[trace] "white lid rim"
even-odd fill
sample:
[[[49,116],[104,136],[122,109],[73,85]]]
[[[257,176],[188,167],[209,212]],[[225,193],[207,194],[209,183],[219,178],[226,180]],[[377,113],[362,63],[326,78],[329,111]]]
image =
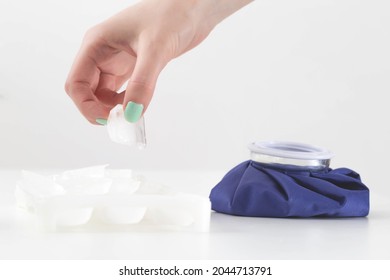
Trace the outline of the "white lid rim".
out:
[[[311,145],[301,143],[285,141],[260,141],[258,142],[254,142],[248,145],[249,150],[253,153],[256,153],[270,156],[274,156],[282,158],[296,159],[315,160],[329,160],[335,155],[327,149]]]

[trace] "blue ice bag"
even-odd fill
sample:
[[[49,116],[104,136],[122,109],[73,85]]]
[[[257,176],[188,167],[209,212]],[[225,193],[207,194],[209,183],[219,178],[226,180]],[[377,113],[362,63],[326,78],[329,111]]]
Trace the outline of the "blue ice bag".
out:
[[[330,169],[329,165],[332,154],[325,149],[309,145],[289,142],[257,142],[250,145],[251,159],[240,164],[227,173],[223,178],[211,191],[210,198],[212,205],[212,209],[218,212],[234,215],[262,217],[356,217],[367,216],[369,212],[369,190],[362,182],[358,173],[347,168]]]

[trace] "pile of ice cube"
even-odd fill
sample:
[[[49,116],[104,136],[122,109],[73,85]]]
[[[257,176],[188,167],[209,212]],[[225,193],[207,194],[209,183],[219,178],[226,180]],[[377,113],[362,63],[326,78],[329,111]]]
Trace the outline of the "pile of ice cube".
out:
[[[78,229],[101,230],[107,229],[122,230],[134,230],[138,228],[155,230],[160,229],[200,231],[207,231],[209,227],[210,215],[210,204],[209,199],[198,195],[178,193],[161,184],[149,182],[140,176],[134,176],[131,170],[123,169],[108,169],[104,166],[96,166],[76,170],[66,171],[58,175],[46,176],[27,171],[22,171],[22,177],[17,183],[15,194],[18,206],[26,210],[36,218],[39,226],[45,230],[51,231],[58,230]]]

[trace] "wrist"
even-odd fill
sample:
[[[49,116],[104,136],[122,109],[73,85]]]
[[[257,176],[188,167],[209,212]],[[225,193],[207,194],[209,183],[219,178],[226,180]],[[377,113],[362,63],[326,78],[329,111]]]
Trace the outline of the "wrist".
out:
[[[195,0],[199,4],[198,6],[204,11],[205,19],[211,26],[215,26],[229,16],[255,0]]]

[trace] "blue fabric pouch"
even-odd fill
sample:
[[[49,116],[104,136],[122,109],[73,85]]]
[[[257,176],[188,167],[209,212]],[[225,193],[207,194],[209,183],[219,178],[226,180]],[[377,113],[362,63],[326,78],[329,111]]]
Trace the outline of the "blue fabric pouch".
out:
[[[298,168],[294,166],[264,163],[248,160],[235,167],[225,175],[221,181],[211,191],[210,198],[213,210],[223,213],[242,216],[267,217],[358,217],[367,216],[369,212],[369,190],[362,182],[358,173],[346,168],[333,169],[326,167],[320,169]]]

